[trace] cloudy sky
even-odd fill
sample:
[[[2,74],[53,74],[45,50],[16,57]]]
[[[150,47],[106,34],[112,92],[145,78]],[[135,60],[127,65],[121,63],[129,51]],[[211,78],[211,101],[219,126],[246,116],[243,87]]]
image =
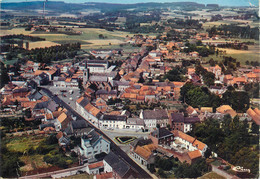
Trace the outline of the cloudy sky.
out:
[[[186,2],[196,2],[204,4],[208,4],[211,3],[228,6],[249,6],[250,4],[250,3],[257,6],[259,5],[259,0],[48,0],[51,1],[62,1],[70,3],[75,3],[94,2],[99,2],[118,3],[127,3],[131,4],[132,3],[151,2],[179,2],[183,1]],[[39,0],[0,0],[0,2],[20,2],[39,1]],[[44,0],[41,0],[42,1]]]

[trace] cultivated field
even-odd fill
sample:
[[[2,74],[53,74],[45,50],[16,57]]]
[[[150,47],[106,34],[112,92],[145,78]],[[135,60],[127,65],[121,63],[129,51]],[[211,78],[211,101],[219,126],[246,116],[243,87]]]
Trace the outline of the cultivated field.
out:
[[[29,42],[29,50],[37,48],[42,48],[54,46],[59,45],[59,44],[54,42],[48,41],[40,41],[36,42]]]
[[[10,30],[2,30],[1,28],[0,33],[1,36],[6,35],[19,34],[28,35],[32,32],[30,31],[25,31],[25,29],[23,28],[14,28]]]
[[[116,45],[124,43],[124,41],[115,39],[106,39],[102,40],[83,40],[89,44],[85,44],[81,46],[100,46],[112,44],[110,45]]]

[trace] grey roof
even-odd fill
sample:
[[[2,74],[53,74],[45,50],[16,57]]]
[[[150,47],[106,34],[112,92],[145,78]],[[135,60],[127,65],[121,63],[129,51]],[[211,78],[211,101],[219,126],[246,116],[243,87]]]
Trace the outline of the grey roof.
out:
[[[127,124],[134,125],[144,125],[144,120],[139,118],[128,118],[127,120]]]
[[[87,122],[84,120],[77,120],[75,121],[71,121],[71,124],[74,130],[75,129],[87,128],[88,126]]]
[[[116,90],[106,91],[108,90],[98,90],[96,93],[96,95],[106,94],[115,95],[117,94]]]
[[[40,100],[43,96],[39,91],[33,90],[32,90],[30,95],[27,97],[30,99]]]
[[[28,88],[26,87],[22,87],[22,88],[15,89],[11,92],[15,93],[26,92],[28,91]]]
[[[54,111],[56,111],[57,106],[58,108],[58,103],[57,105],[54,101],[50,100],[49,101],[41,102],[36,104],[34,108],[35,109],[44,109],[44,108],[48,109],[53,112]]]
[[[96,95],[104,94],[108,94],[108,91],[107,90],[103,90],[101,89],[96,91]]]
[[[84,107],[90,102],[87,98],[84,98],[79,104]]]
[[[109,164],[118,175],[122,178],[125,176],[130,169],[130,166],[125,162],[121,159],[115,154],[112,152],[109,153],[109,154],[105,156],[104,160]]]
[[[100,119],[101,120],[107,120],[122,121],[126,121],[127,117],[128,116],[124,116],[112,115],[108,115],[104,114],[106,115],[102,115]]]
[[[156,130],[151,133],[151,135],[157,138],[163,138],[164,137],[173,135],[173,133],[172,133],[168,130],[165,128],[157,128]]]
[[[64,77],[54,77],[53,81],[65,81],[67,79]]]
[[[171,116],[173,122],[177,122],[188,123],[193,123],[200,122],[200,120],[197,116],[189,117],[183,117],[185,116],[181,113],[172,113]]]
[[[86,63],[89,64],[106,64],[109,62],[105,60],[87,60]]]
[[[98,82],[107,82],[108,81],[108,77],[106,76],[90,76],[89,81]]]
[[[62,136],[59,140],[58,138],[60,144],[61,143],[65,143],[63,144],[68,145],[70,143],[70,139],[68,137],[64,136]]]
[[[83,141],[88,140],[90,141],[90,145],[93,146],[96,144],[96,143],[101,137],[95,130],[91,129],[92,131],[87,135],[82,136],[82,138],[85,140]]]
[[[164,109],[157,109],[155,110],[144,110],[143,113],[143,118],[146,119],[168,119],[168,115],[166,110]]]
[[[68,126],[64,131],[67,135],[78,134],[82,133],[89,134],[87,133],[91,132],[92,128],[88,127],[88,125],[86,121],[84,120],[77,120],[75,121],[70,121]]]
[[[114,86],[129,86],[129,81],[112,81],[114,82]]]

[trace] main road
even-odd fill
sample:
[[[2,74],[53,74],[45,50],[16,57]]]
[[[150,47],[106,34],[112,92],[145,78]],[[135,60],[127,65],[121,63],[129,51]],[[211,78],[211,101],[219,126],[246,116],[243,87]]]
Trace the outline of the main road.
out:
[[[136,163],[118,146],[102,131],[98,128],[97,128],[89,122],[86,120],[90,126],[92,126],[93,129],[94,127],[96,131],[106,137],[110,142],[110,146],[112,151],[125,161],[127,163],[131,166],[131,168],[137,172],[139,176],[137,177],[140,178],[152,178],[149,174]],[[69,111],[70,111],[73,116],[77,117],[77,120],[85,119],[73,109],[66,103],[58,97],[55,95],[48,89],[41,87],[41,90],[58,104],[59,104],[64,107]]]

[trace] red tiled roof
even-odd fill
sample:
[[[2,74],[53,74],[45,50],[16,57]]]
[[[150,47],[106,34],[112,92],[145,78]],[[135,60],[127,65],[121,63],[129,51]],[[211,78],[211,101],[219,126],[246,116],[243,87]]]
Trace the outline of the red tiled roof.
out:
[[[96,179],[106,179],[115,178],[113,176],[113,172],[109,172],[107,173],[97,174],[96,177]]]
[[[101,161],[96,163],[90,164],[88,166],[89,169],[99,168],[103,166],[104,166],[104,165],[103,161]]]
[[[188,155],[191,160],[194,159],[202,157],[202,156],[199,150],[195,150],[195,151],[188,152]]]

